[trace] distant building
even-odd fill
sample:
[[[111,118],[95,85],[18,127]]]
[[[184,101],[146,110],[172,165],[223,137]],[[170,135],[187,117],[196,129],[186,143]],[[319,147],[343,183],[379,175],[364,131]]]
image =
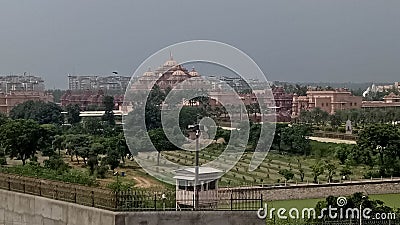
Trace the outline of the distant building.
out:
[[[363,101],[362,104],[362,108],[385,108],[396,107],[400,107],[400,95],[397,95],[392,92],[388,95],[386,95],[383,99],[383,101]]]
[[[24,102],[31,100],[35,101],[52,102],[53,102],[53,96],[50,94],[46,93],[42,91],[11,91],[7,93],[0,93],[0,112],[5,114],[8,115],[12,109],[13,108],[17,105]]]
[[[353,96],[351,92],[346,89],[335,89],[337,90],[321,91],[307,91],[307,96],[297,96],[296,93],[293,97],[292,112],[292,116],[296,117],[304,110],[311,110],[315,108],[319,108],[329,113],[329,114],[333,114],[339,110],[343,110],[356,109],[361,108],[362,104],[362,97],[358,96]]]
[[[272,89],[272,94],[265,90],[255,90],[251,93],[245,94],[239,94],[239,96],[245,106],[248,106],[254,104],[264,104],[264,106],[270,109],[275,113],[276,121],[279,122],[290,122],[291,118],[293,95],[285,93],[282,87],[277,87]],[[228,92],[222,92],[215,91],[208,93],[212,100],[211,102],[211,106],[221,106],[221,102],[230,105],[237,105],[238,103],[234,93]],[[257,114],[256,118],[250,117],[251,120],[257,120],[254,122],[260,122],[261,118],[261,114]],[[245,109],[242,110],[245,112]]]
[[[0,76],[0,92],[7,93],[11,91],[27,91],[44,92],[45,88],[44,81],[41,77],[36,76],[28,75],[25,73],[22,75],[12,75]]]
[[[146,90],[150,90],[154,84],[159,85],[160,89],[164,90],[168,88],[174,88],[183,81],[187,81],[184,87],[189,90],[191,84],[194,88],[198,82],[202,82],[198,79],[192,79],[200,77],[199,73],[198,73],[193,67],[191,71],[187,70],[186,68],[176,62],[171,55],[169,59],[162,65],[153,71],[150,67],[142,76],[138,78],[138,81],[133,84],[131,88],[134,90],[138,90],[142,89]]]
[[[75,104],[80,106],[81,110],[87,110],[91,108],[93,109],[97,109],[103,106],[103,99],[105,95],[103,91],[101,90],[93,91],[95,90],[88,90],[81,92],[74,92],[70,90],[68,90],[62,95],[60,99],[61,101],[61,106],[74,105],[76,105]],[[123,95],[115,95],[114,97],[115,109],[120,109],[118,108],[122,105],[123,99]]]
[[[284,93],[283,88],[279,87],[272,90],[273,96],[264,89],[267,85],[256,80],[251,80],[251,87],[259,87],[259,89],[254,90],[250,93],[245,93],[251,91],[250,86],[246,81],[240,78],[220,77],[211,76],[206,79],[202,79],[199,73],[193,68],[189,71],[172,58],[172,54],[169,59],[163,64],[153,71],[150,67],[131,87],[132,91],[143,90],[150,90],[154,84],[158,85],[163,91],[169,88],[173,88],[178,89],[182,87],[186,90],[198,90],[200,89],[208,91],[208,95],[211,99],[211,106],[219,106],[223,103],[229,105],[237,105],[238,103],[236,94],[232,91],[225,90],[233,88],[238,93],[239,97],[245,105],[250,105],[257,102],[257,99],[275,112],[278,121],[291,121],[292,99],[292,95]],[[132,110],[135,103],[126,103],[123,107],[123,112]],[[183,99],[183,105],[196,105],[198,104]],[[255,119],[259,121],[261,117],[259,116]]]
[[[107,90],[124,91],[126,88],[131,78],[132,77],[116,75],[109,76],[87,75],[68,75],[68,84],[69,90],[75,91],[92,90]]]
[[[365,98],[368,94],[373,93],[382,92],[391,91],[395,90],[400,91],[400,82],[395,82],[394,84],[384,85],[377,85],[373,84],[364,91],[363,95]]]

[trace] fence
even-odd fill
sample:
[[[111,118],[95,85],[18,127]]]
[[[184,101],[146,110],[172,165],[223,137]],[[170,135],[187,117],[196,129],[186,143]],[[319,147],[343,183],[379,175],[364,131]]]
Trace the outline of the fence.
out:
[[[15,175],[9,174],[4,174],[0,173],[0,188],[6,190],[18,192],[35,195],[53,199],[75,203],[87,206],[90,206],[105,209],[114,210],[117,202],[117,196],[109,190],[98,188],[93,188],[85,186],[53,181]]]
[[[0,173],[0,188],[6,190],[35,195],[58,200],[104,209],[115,211],[147,211],[170,210],[193,210],[194,202],[194,195],[187,198],[177,200],[175,190],[133,190],[114,192],[109,189],[99,188],[61,182],[8,174]],[[199,198],[199,207],[195,210],[258,210],[263,204],[262,196],[258,190],[242,192],[241,191],[221,190],[214,198],[203,199]]]

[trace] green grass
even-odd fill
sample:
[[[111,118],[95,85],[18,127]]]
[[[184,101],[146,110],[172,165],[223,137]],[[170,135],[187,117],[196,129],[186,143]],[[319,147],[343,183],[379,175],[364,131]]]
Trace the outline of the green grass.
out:
[[[375,200],[380,200],[384,202],[385,204],[386,205],[393,208],[400,208],[400,193],[398,194],[385,194],[373,195],[369,195],[369,198]]]
[[[318,198],[320,199],[307,199],[291,200],[271,201],[267,201],[268,205],[268,209],[273,207],[277,209],[282,208],[289,209],[294,207],[298,209],[308,208],[313,207],[315,207],[318,202],[325,200],[322,198]],[[400,208],[400,193],[398,194],[385,194],[373,195],[369,195],[369,198],[373,200],[379,200],[383,201],[386,205],[392,208]]]
[[[322,199],[309,199],[291,200],[273,201],[269,201],[267,202],[268,206],[268,208],[273,208],[271,207],[277,208],[275,209],[282,208],[289,209],[294,207],[298,209],[309,208],[314,208],[319,201],[323,201],[324,199],[320,198]]]

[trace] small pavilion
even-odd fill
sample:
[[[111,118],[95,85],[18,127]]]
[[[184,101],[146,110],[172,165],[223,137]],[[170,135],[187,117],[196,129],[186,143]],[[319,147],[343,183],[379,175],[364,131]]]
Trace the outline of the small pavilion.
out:
[[[177,170],[175,171],[176,175],[174,177],[176,180],[176,204],[177,208],[191,208],[195,206],[195,199],[196,190],[198,190],[198,207],[203,208],[211,208],[217,206],[218,198],[218,180],[221,176],[223,171],[214,168],[208,167],[199,167],[199,171],[198,184],[196,189],[195,186],[195,167]]]

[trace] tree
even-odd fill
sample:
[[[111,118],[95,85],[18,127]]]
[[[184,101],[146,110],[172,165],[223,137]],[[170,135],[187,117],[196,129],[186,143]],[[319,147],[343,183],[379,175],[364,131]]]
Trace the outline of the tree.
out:
[[[87,166],[88,164],[89,168],[90,175],[93,175],[98,166],[98,158],[96,154],[91,153],[88,159]]]
[[[341,169],[340,172],[340,176],[347,178],[347,176],[352,175],[353,173],[350,166],[348,165],[347,165]]]
[[[74,105],[70,104],[72,105],[67,105],[65,109],[66,109],[67,113],[66,117],[69,124],[76,124],[80,122],[81,120],[80,113],[81,109],[80,109],[79,105],[75,104]]]
[[[94,135],[99,135],[103,133],[103,126],[100,119],[98,118],[86,118],[85,120],[84,118],[83,125],[86,133]]]
[[[287,124],[277,123],[275,129],[274,137],[272,145],[278,148],[279,153],[281,150],[282,133],[283,129],[287,127]]]
[[[386,124],[378,124],[366,127],[360,132],[357,142],[359,149],[365,151],[369,154],[373,156],[378,156],[377,164],[380,166],[380,175],[382,176],[395,175],[400,174],[400,168],[393,171],[393,168],[398,168],[397,165],[399,161],[400,153],[399,148],[400,150],[400,132],[398,128],[392,125]]]
[[[287,180],[285,181],[288,181],[292,179],[293,179],[294,175],[295,174],[291,171],[287,169],[282,169],[284,170],[280,170],[279,173],[281,175]]]
[[[358,192],[346,198],[346,205],[338,205],[338,197],[333,196],[329,196],[323,201],[319,201],[316,206],[315,209],[316,212],[323,212],[323,208],[340,208],[344,212],[348,212],[348,209],[357,209],[361,207],[368,208],[371,212],[383,214],[384,213],[395,213],[395,209],[386,206],[384,202],[380,200],[372,200],[367,196],[364,193]],[[314,221],[312,224],[331,224],[329,220],[337,220],[334,219],[326,213],[319,216],[318,217],[319,222]],[[358,213],[353,214],[349,213],[348,215],[351,215],[357,217]],[[364,224],[369,224],[367,220]],[[347,224],[346,222],[341,224]],[[358,224],[357,222],[352,224]]]
[[[340,163],[341,164],[345,164],[350,154],[350,149],[343,145],[342,145],[335,147],[335,154],[338,159],[339,159]]]
[[[49,159],[45,160],[44,161],[44,167],[49,169],[58,171],[59,175],[60,174],[65,171],[69,170],[70,166],[66,163],[64,161],[61,157],[57,155],[54,155],[49,157]]]
[[[43,124],[41,125],[40,126],[40,136],[38,150],[40,150],[44,156],[50,156],[54,154],[55,153],[53,144],[54,146],[55,137],[61,133],[59,127],[53,124]]]
[[[325,165],[327,172],[327,178],[329,183],[333,181],[332,180],[333,177],[336,173],[336,165],[330,162],[326,162],[326,165]]]
[[[332,115],[330,115],[330,122],[331,126],[335,128],[339,127],[342,123],[342,119],[341,119],[340,115],[339,115],[336,113]]]
[[[319,176],[324,173],[324,168],[322,164],[318,162],[313,165],[309,167],[312,171],[313,179],[314,183],[318,183],[318,176]]]
[[[293,153],[300,154],[308,155],[311,148],[310,143],[308,137],[311,133],[311,129],[308,125],[300,124],[295,124],[290,127],[287,127],[282,129],[281,138],[282,143],[289,147],[289,151]]]
[[[103,104],[105,109],[105,112],[102,119],[104,120],[102,121],[107,121],[109,125],[115,125],[115,117],[113,112],[114,108],[114,97],[110,96],[104,96],[103,100]]]
[[[62,110],[60,106],[50,102],[46,103],[42,101],[36,101],[30,100],[17,105],[10,112],[10,117],[13,119],[31,119],[41,124],[47,124],[51,123],[58,124],[62,124],[63,120],[63,116],[61,114]]]
[[[41,131],[40,127],[37,122],[31,120],[27,120],[19,119],[17,120],[11,120],[4,124],[0,128],[0,132],[1,142],[2,146],[6,148],[6,152],[9,154],[10,158],[17,158],[21,160],[24,166],[27,159],[33,157],[38,149],[39,145],[39,141],[41,137]]]
[[[154,85],[148,96],[145,107],[145,116],[146,128],[149,130],[159,128],[161,127],[161,107],[162,103],[165,99],[165,94],[160,88],[158,85]],[[137,116],[137,113],[133,114]]]
[[[318,108],[313,109],[310,113],[311,113],[311,117],[314,123],[318,125],[323,124],[328,120],[329,116],[329,114],[325,111],[324,111],[317,107]]]
[[[71,156],[71,162],[73,158],[74,154],[79,165],[79,157],[83,157],[84,163],[86,163],[86,158],[88,157],[90,148],[89,147],[91,143],[90,137],[89,135],[81,134],[73,135],[75,134],[71,134],[66,136],[65,141],[67,149],[67,153]]]
[[[6,123],[8,120],[9,119],[5,114],[1,113],[0,114],[0,126]]]
[[[56,135],[54,136],[53,145],[53,151],[57,151],[58,149],[58,153],[60,156],[60,152],[62,148],[66,146],[63,145],[64,139],[65,141],[65,136],[60,135]]]
[[[305,181],[304,180],[305,174],[304,168],[303,170],[302,164],[300,160],[301,159],[297,159],[298,163],[298,169],[301,182]]]
[[[107,156],[105,158],[105,163],[109,165],[111,170],[114,172],[115,168],[117,168],[119,166],[120,162],[120,155],[118,151],[114,149],[109,149],[108,153],[107,151]]]
[[[162,128],[157,128],[159,129],[150,130],[148,133],[149,136],[154,146],[157,150],[157,151],[170,150],[176,150],[177,148],[174,144],[169,141]]]

